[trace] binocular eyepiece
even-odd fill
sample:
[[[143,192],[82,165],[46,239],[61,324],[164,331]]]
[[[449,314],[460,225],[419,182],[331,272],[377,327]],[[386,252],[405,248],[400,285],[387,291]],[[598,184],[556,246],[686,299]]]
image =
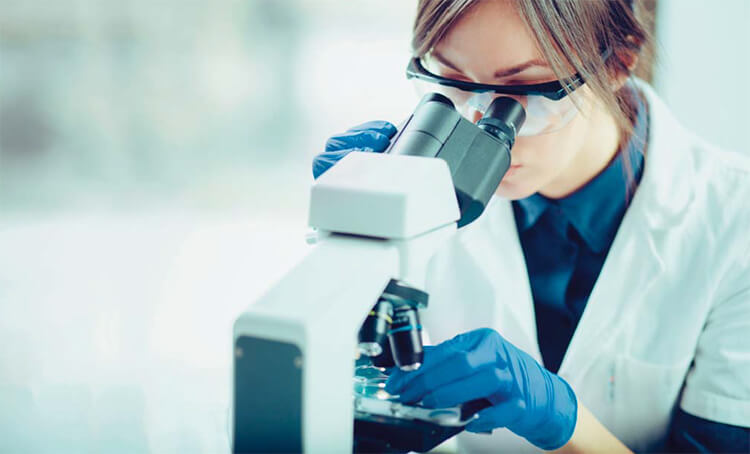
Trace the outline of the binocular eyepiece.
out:
[[[426,157],[434,157],[442,159],[447,163],[452,176],[461,215],[457,223],[460,228],[472,222],[480,216],[510,166],[511,158],[510,152],[518,132],[525,121],[526,115],[523,106],[513,98],[502,96],[494,99],[481,119],[475,124],[465,118],[457,111],[449,98],[438,93],[431,93],[424,96],[413,113],[393,140],[387,153]]]
[[[501,96],[493,100],[481,119],[477,123],[478,127],[501,140],[509,142],[510,148],[514,144],[515,138],[524,122],[526,117],[525,111],[522,105],[514,99],[509,97]],[[423,97],[417,109],[421,106],[429,102],[439,102],[455,110],[455,106],[449,98],[439,93],[429,93]]]

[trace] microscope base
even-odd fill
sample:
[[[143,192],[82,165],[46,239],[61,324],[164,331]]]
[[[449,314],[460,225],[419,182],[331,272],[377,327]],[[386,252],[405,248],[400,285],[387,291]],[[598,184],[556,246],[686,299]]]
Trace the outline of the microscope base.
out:
[[[462,431],[464,426],[443,426],[424,421],[408,420],[376,415],[357,415],[354,424],[354,442],[353,453],[403,453],[412,451],[421,452],[426,452]]]

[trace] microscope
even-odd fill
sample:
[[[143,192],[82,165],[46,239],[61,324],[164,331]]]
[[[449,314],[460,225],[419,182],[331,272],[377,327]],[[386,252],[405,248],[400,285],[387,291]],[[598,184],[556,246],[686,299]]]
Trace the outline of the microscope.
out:
[[[462,227],[478,219],[510,165],[510,150],[526,115],[522,105],[510,97],[497,97],[476,125],[461,116],[447,97],[433,92],[425,96],[384,153],[350,153],[312,184],[308,224],[317,230],[317,240],[303,259],[237,318],[233,330],[233,389],[231,442],[234,453],[285,452],[424,452],[463,430],[474,413],[488,404],[482,400],[447,409],[430,409],[400,401],[383,390],[389,368],[396,367],[406,371],[418,370],[424,359],[419,311],[428,307],[429,295],[425,292],[426,270],[431,257]]]

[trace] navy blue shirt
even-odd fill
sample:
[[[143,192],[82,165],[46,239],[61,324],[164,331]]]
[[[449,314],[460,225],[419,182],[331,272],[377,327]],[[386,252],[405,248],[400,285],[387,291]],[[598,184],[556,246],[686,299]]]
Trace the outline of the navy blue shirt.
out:
[[[648,131],[648,108],[638,91],[631,89],[631,101],[636,108],[633,122],[633,133],[605,169],[585,185],[566,197],[559,199],[549,199],[537,193],[525,199],[513,202],[514,215],[526,263],[535,309],[538,342],[545,367],[552,372],[557,372],[626,211],[629,202],[642,176]],[[670,428],[665,449],[682,451],[721,452],[737,450],[750,452],[750,429],[722,424],[696,417],[677,409]]]

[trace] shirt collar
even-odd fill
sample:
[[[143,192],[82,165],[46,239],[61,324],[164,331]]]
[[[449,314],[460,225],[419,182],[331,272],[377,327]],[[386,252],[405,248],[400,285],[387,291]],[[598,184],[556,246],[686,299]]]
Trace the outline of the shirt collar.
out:
[[[557,205],[562,213],[573,226],[592,251],[599,253],[607,249],[613,240],[633,192],[642,175],[646,142],[648,135],[648,108],[637,90],[631,84],[631,90],[636,107],[633,133],[627,143],[622,146],[608,166],[589,182],[567,197],[555,200],[547,198],[538,193],[514,203],[517,225],[522,232],[533,226],[550,206]],[[634,181],[628,188],[628,169]],[[629,156],[629,162],[623,158]]]

